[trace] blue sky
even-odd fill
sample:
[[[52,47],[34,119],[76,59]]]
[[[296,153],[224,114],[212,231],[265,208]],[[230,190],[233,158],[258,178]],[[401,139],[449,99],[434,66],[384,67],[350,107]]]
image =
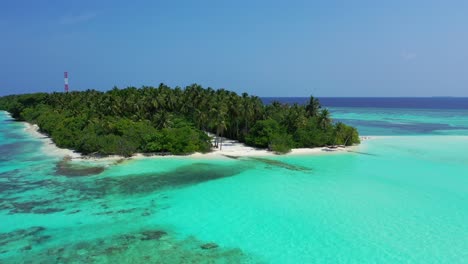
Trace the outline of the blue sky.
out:
[[[94,0],[42,1],[4,0],[0,9],[0,94],[63,90],[63,72],[68,70],[71,90],[97,89],[107,90],[113,87],[156,85],[162,82],[172,86],[184,86],[193,83],[264,96],[307,96],[311,94],[319,96],[468,96],[468,1],[405,1],[401,0],[385,1],[219,1],[106,1]]]

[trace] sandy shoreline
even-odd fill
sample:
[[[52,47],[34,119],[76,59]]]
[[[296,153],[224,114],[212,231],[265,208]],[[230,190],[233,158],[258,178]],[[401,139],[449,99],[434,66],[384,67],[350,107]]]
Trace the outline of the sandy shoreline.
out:
[[[235,140],[223,139],[222,150],[213,148],[212,152],[204,154],[200,153],[196,153],[189,156],[200,158],[208,157],[224,157],[228,156],[235,157],[251,157],[274,156],[280,156],[273,152],[263,149],[257,149],[246,145]],[[291,156],[292,155],[320,155],[343,152],[356,148],[358,146],[354,146],[345,148],[339,147],[335,149],[321,147],[315,148],[301,148],[293,149],[288,153],[283,155]]]
[[[223,140],[222,149],[213,148],[212,152],[206,153],[195,153],[190,155],[182,156],[173,155],[161,156],[158,155],[150,156],[140,153],[138,153],[129,158],[116,155],[104,157],[94,157],[83,155],[72,150],[57,147],[50,137],[39,132],[39,126],[24,122],[25,126],[25,132],[26,132],[33,137],[43,141],[42,151],[46,154],[58,157],[64,157],[68,156],[75,160],[98,161],[116,161],[124,159],[135,159],[179,157],[195,158],[199,159],[204,158],[208,159],[242,157],[256,157],[279,156],[273,152],[262,149],[257,149],[246,145],[235,140],[225,139]],[[345,147],[347,148],[340,147],[333,149],[323,147],[315,148],[303,148],[293,149],[288,153],[283,155],[322,155],[338,153],[345,153],[349,150],[355,150],[358,146]],[[372,137],[367,136],[365,137],[361,137],[361,141],[371,139]]]
[[[38,126],[34,124],[34,125],[26,122],[22,122],[25,124],[25,132],[26,132],[33,137],[41,140],[43,143],[41,150],[48,155],[57,156],[62,157],[69,156],[73,158],[83,158],[83,155],[80,154],[69,149],[65,149],[57,147],[50,137],[46,135],[39,132],[39,128]]]

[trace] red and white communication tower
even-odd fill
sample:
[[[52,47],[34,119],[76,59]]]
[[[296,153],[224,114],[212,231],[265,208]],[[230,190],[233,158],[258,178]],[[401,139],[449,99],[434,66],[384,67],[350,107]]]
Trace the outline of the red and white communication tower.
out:
[[[68,76],[68,72],[64,72],[64,86],[65,92],[68,92],[69,91]]]

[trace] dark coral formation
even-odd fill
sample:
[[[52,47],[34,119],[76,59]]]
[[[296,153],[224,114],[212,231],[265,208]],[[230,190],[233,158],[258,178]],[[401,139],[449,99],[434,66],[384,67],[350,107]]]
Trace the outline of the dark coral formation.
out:
[[[200,248],[205,250],[217,248],[220,247],[215,243],[207,243],[200,246]]]
[[[31,227],[27,229],[22,229],[16,230],[6,233],[0,233],[0,250],[6,254],[9,250],[3,250],[4,246],[9,246],[9,248],[17,248],[23,251],[27,251],[31,250],[34,246],[42,243],[50,239],[50,236],[43,234],[46,229],[40,226],[35,227]],[[2,263],[1,258],[0,254],[0,263]]]
[[[364,152],[361,152],[357,151],[347,150],[347,152],[359,154],[363,155],[374,156],[379,156],[376,154]]]
[[[33,179],[26,177],[19,171],[11,171],[3,173],[0,183],[0,188],[2,195],[0,202],[0,211],[4,210],[11,214],[49,214],[58,213],[67,210],[67,214],[74,214],[80,212],[80,209],[71,207],[75,202],[92,201],[99,199],[104,199],[109,196],[124,196],[155,193],[170,188],[177,188],[233,176],[248,168],[244,166],[228,166],[200,163],[180,167],[172,171],[157,173],[127,175],[123,177],[102,177],[80,178],[70,178],[66,180],[51,176],[42,180]],[[111,215],[131,213],[138,208],[112,209],[103,202],[101,206],[104,210],[94,214],[101,215]],[[30,196],[21,194],[42,189],[49,193],[49,196]],[[150,216],[153,212],[147,208],[139,214],[143,216]],[[150,207],[154,208],[156,204],[153,200]],[[168,208],[166,206],[158,209]]]
[[[0,157],[7,157],[16,155],[22,152],[22,150],[26,147],[26,142],[20,141],[16,142],[7,144],[2,144],[2,146],[0,149]],[[10,136],[12,135],[7,135]]]
[[[77,164],[71,163],[69,158],[65,157],[62,161],[58,162],[56,166],[56,174],[71,177],[76,177],[85,176],[96,175],[102,173],[105,169],[105,167],[101,166],[86,166],[81,164]]]
[[[34,250],[34,245],[42,241],[36,241],[18,248],[21,253],[15,256],[7,257],[2,257],[3,252],[0,252],[0,262],[5,263],[117,263],[233,263],[259,263],[251,257],[245,254],[239,249],[220,248],[216,243],[203,243],[192,237],[181,240],[176,239],[165,231],[157,229],[155,230],[144,230],[139,232],[120,235],[88,241],[81,241],[63,246],[54,246],[42,248],[41,250]],[[40,233],[44,230],[40,228],[32,228],[29,230],[22,230],[0,235],[0,241],[6,237],[15,237],[17,240],[29,236]]]
[[[59,200],[58,198],[54,199],[34,200],[23,201],[21,197],[15,198],[5,198],[0,201],[0,210],[9,210],[8,214],[28,213],[37,214],[49,214],[63,211],[66,210],[62,208],[50,207],[51,206],[56,206]]]
[[[293,165],[288,163],[276,160],[269,159],[265,158],[255,157],[250,157],[251,160],[253,160],[261,162],[266,164],[269,165],[282,168],[289,170],[298,171],[311,171],[311,169],[309,168],[297,165]]]
[[[35,167],[30,170],[14,170],[2,172],[0,179],[0,187],[1,193],[0,208],[1,214],[60,214],[71,219],[77,219],[82,213],[93,214],[100,218],[111,218],[119,220],[131,221],[136,218],[145,219],[156,217],[158,211],[169,208],[170,197],[164,191],[168,189],[177,188],[233,176],[253,165],[246,162],[236,162],[236,166],[201,163],[192,164],[180,167],[172,171],[153,173],[128,175],[117,177],[110,177],[103,174],[98,177],[57,177],[54,173],[55,168],[51,166],[37,167],[42,173],[34,176]],[[161,229],[147,229],[136,232],[100,238],[90,241],[71,242],[63,245],[62,237],[64,230],[59,235],[57,230],[40,227],[33,227],[0,234],[0,263],[94,263],[98,262],[119,263],[124,259],[133,263],[218,263],[243,263],[248,257],[238,249],[226,249],[190,238],[182,240],[174,238],[170,233]],[[154,199],[133,205],[114,203],[115,197],[132,200],[133,196],[143,195],[156,193]],[[86,221],[79,220],[76,224],[86,226]],[[91,212],[84,208],[93,208]]]
[[[151,230],[149,231],[145,231],[140,234],[144,237],[142,237],[141,240],[151,240],[155,239],[158,240],[162,237],[168,234],[167,233],[167,232],[160,230]]]
[[[98,193],[116,193],[129,195],[150,193],[167,188],[180,187],[233,176],[241,172],[245,169],[239,166],[231,167],[201,163],[195,163],[195,164],[184,166],[168,172],[129,175],[122,177],[104,178],[96,180],[96,186],[88,189],[89,194]]]

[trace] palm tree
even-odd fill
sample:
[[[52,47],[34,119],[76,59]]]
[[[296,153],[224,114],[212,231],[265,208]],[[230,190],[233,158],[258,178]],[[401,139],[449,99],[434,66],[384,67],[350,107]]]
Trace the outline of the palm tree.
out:
[[[219,139],[220,134],[223,134],[224,130],[225,128],[226,130],[226,124],[225,119],[226,121],[227,106],[223,103],[222,102],[217,105],[217,107],[213,107],[210,111],[210,119],[212,123],[212,125],[216,132],[215,146],[218,147]]]
[[[241,105],[238,99],[238,98],[237,94],[233,93],[232,92],[229,96],[229,104],[228,117],[230,121],[229,122],[231,129],[227,132],[229,132],[229,136],[235,139],[239,139],[239,128],[241,109]]]
[[[321,108],[321,105],[318,99],[312,96],[310,96],[309,101],[305,108],[307,113],[309,117],[315,117],[318,115]]]
[[[159,111],[154,117],[154,121],[156,128],[161,129],[170,127],[172,124],[172,115],[169,113],[171,112],[163,111]]]
[[[330,125],[332,121],[331,119],[330,112],[327,110],[329,109],[322,109],[318,117],[318,124],[320,128],[325,129]]]
[[[208,116],[207,117],[206,111],[201,110],[199,109],[195,109],[194,112],[194,120],[196,123],[198,128],[204,131],[206,130],[206,124]]]
[[[220,121],[217,127],[217,136],[219,145],[219,149],[222,150],[222,138],[221,139],[220,141],[219,139],[220,134],[221,136],[222,137],[224,132],[224,131],[227,127],[226,128],[226,124],[224,120],[220,120]]]

